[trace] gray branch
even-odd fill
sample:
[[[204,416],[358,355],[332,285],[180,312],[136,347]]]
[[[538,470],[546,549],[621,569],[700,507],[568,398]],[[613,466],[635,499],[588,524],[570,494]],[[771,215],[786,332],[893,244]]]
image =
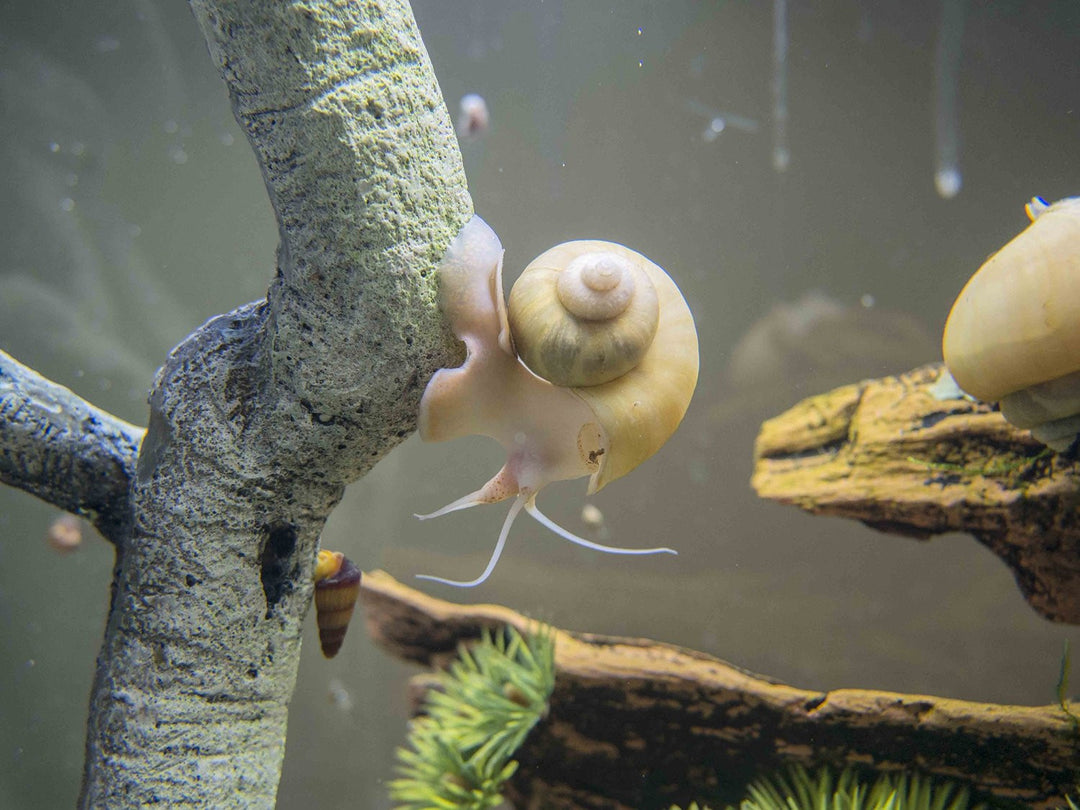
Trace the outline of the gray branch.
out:
[[[64,387],[51,382],[0,350],[0,481],[27,491],[65,510],[88,518],[107,539],[116,543],[127,521],[129,502],[128,495],[143,430],[92,406]]]
[[[472,211],[451,123],[410,10],[404,0],[284,3],[273,0],[191,0],[191,6],[229,89],[234,109],[262,168],[281,232],[277,273],[266,299],[209,321],[172,352],[152,387],[150,421],[131,488],[129,534],[119,543],[114,595],[91,698],[82,806],[120,808],[147,806],[273,807],[284,749],[287,705],[296,679],[302,621],[310,603],[313,556],[323,523],[345,488],[413,430],[419,397],[432,371],[460,359],[435,306],[434,267]]]

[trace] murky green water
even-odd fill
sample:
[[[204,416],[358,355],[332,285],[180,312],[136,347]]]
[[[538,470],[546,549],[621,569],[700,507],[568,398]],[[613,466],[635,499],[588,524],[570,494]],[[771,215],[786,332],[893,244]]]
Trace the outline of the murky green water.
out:
[[[1051,703],[1064,639],[1080,645],[1080,630],[1046,623],[1026,606],[1004,565],[967,535],[917,543],[758,500],[748,487],[753,437],[760,422],[812,392],[938,359],[938,335],[953,297],[980,262],[1024,226],[1023,204],[1034,194],[1053,199],[1080,192],[1080,6],[1072,2],[967,4],[957,51],[936,55],[942,8],[937,2],[790,4],[785,98],[775,95],[772,3],[436,2],[414,6],[450,108],[468,91],[482,94],[490,107],[491,131],[463,148],[475,205],[507,246],[508,282],[529,259],[556,242],[591,236],[625,242],[663,265],[677,279],[696,316],[703,348],[700,386],[684,425],[660,455],[595,498],[613,544],[677,546],[678,558],[615,558],[577,549],[521,520],[492,579],[473,593],[426,586],[440,597],[502,602],[569,628],[657,638],[701,649],[808,689],[859,686],[1013,703]],[[0,347],[98,404],[132,421],[145,422],[145,390],[168,349],[206,318],[262,295],[273,271],[276,230],[256,166],[186,6],[148,1],[80,4],[8,0],[0,15]],[[78,792],[87,696],[108,597],[110,550],[95,536],[76,554],[58,557],[40,539],[54,511],[28,496],[5,489],[0,490],[0,808],[69,806]],[[427,447],[412,438],[351,489],[327,528],[325,544],[408,581],[417,572],[469,579],[482,569],[503,517],[502,508],[474,510],[422,524],[412,518],[480,485],[501,462],[498,447],[481,439]],[[380,807],[406,717],[403,684],[411,670],[388,659],[355,630],[332,664],[320,659],[312,625],[292,712],[280,807]],[[545,491],[545,512],[581,532],[582,481]],[[955,155],[963,186],[952,199],[939,196],[934,176]],[[955,75],[955,113],[934,77]],[[786,101],[786,133],[774,128],[779,100]]]

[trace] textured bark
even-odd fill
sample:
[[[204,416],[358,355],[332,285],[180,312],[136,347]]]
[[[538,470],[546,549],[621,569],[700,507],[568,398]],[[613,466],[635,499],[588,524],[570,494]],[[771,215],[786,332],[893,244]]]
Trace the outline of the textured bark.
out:
[[[127,504],[131,532],[119,542],[114,594],[91,697],[82,806],[116,808],[149,806],[273,807],[284,748],[287,708],[296,678],[302,621],[310,603],[313,558],[320,530],[346,484],[360,476],[413,429],[421,389],[435,368],[454,364],[456,349],[437,312],[434,270],[447,246],[472,213],[453,130],[411,12],[405,0],[373,2],[192,0],[193,11],[229,89],[237,119],[256,153],[280,227],[277,273],[266,299],[210,320],[173,351],[159,373],[150,396],[150,419]]]
[[[968,784],[983,794],[1044,809],[1063,805],[1063,793],[1073,790],[1080,763],[1080,732],[1061,707],[1002,706],[927,696],[848,689],[821,692],[799,689],[750,673],[704,654],[651,641],[556,630],[556,684],[547,718],[533,731],[516,757],[521,763],[508,795],[518,808],[613,808],[624,810],[706,801],[715,807],[738,801],[748,779],[789,763],[847,765],[884,770],[911,769]],[[475,639],[483,628],[507,624],[526,631],[536,623],[502,606],[456,605],[411,590],[381,571],[364,575],[361,599],[368,629],[377,642],[396,656],[433,666],[445,665],[459,642]],[[412,694],[419,699],[427,683],[421,675]]]
[[[807,399],[762,426],[756,445],[752,485],[762,497],[792,504],[813,513],[857,519],[879,530],[922,539],[949,531],[969,532],[995,552],[1011,569],[1024,596],[1036,611],[1051,620],[1080,625],[1080,463],[1073,457],[1049,452],[1026,432],[1010,426],[992,406],[965,398],[943,398],[937,385],[943,366],[933,364],[896,377],[865,381]]]
[[[72,513],[86,517],[109,541],[116,542],[126,529],[129,486],[134,476],[137,454],[144,431],[88,404],[68,389],[47,380],[0,350],[0,482],[20,488]]]

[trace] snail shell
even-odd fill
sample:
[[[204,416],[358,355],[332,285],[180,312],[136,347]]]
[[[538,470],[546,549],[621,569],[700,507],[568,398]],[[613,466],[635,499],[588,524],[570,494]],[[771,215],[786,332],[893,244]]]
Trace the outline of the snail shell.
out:
[[[510,293],[509,314],[502,295],[502,247],[495,233],[478,217],[472,217],[439,266],[440,304],[455,334],[467,344],[467,359],[462,367],[437,371],[426,388],[420,406],[419,426],[422,439],[435,442],[477,433],[497,439],[508,452],[507,463],[484,487],[423,518],[516,497],[487,570],[476,580],[465,583],[429,577],[449,584],[476,585],[489,575],[515,516],[523,509],[562,537],[596,549],[626,553],[672,552],[668,549],[616,549],[587,541],[550,522],[535,506],[536,494],[550,482],[588,476],[590,494],[626,473],[657,451],[676,429],[689,405],[698,375],[698,343],[692,315],[676,285],[660,267],[624,246],[599,241],[575,241],[554,247],[530,263]]]
[[[557,386],[572,387],[599,385],[622,376],[640,362],[656,334],[660,309],[658,294],[646,266],[654,273],[660,269],[643,257],[619,245],[593,241],[568,242],[548,250],[529,264],[512,288],[508,305],[509,325],[515,348],[528,369]]]
[[[1002,412],[1009,421],[1021,428],[1032,429],[1037,438],[1060,450],[1068,446],[1077,432],[1074,415],[1080,412],[1080,293],[1080,205],[1080,198],[1069,198],[1050,205],[1036,197],[1026,208],[1032,224],[989,258],[964,286],[950,313],[943,337],[943,354],[948,368],[964,392],[984,401],[1001,401]],[[1051,424],[1065,418],[1070,422],[1055,427]]]
[[[64,513],[55,518],[47,529],[46,540],[51,548],[58,553],[67,554],[77,550],[83,542],[83,524],[81,519],[70,513]]]
[[[680,423],[689,404],[698,376],[698,343],[692,315],[677,286],[659,266],[637,252],[616,243],[583,240],[564,243],[541,254],[527,266],[511,291],[508,307],[509,327],[513,343],[526,367],[557,386],[566,386],[587,403],[609,440],[599,468],[590,481],[590,494],[631,470],[662,447]]]
[[[360,591],[361,571],[340,552],[319,550],[314,576],[316,615],[322,653],[328,659],[336,656],[342,646]]]

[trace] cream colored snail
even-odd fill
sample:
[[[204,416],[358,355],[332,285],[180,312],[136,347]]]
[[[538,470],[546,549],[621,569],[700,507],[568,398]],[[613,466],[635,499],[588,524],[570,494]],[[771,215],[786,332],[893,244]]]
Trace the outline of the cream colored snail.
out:
[[[589,494],[624,475],[658,450],[677,428],[689,404],[698,375],[698,343],[692,315],[678,288],[663,270],[643,256],[618,244],[595,241],[568,242],[546,251],[527,267],[509,294],[509,312],[502,293],[502,245],[485,221],[474,216],[451,246],[439,269],[440,304],[456,335],[466,343],[467,357],[462,367],[438,370],[427,386],[420,405],[419,428],[424,441],[442,441],[466,435],[485,435],[500,441],[509,456],[501,470],[481,488],[422,518],[431,518],[476,505],[513,499],[489,563],[478,579],[463,582],[428,576],[422,578],[465,587],[481,584],[493,571],[514,521],[522,509],[561,537],[596,550],[627,554],[676,553],[670,548],[622,549],[591,542],[562,528],[538,511],[535,501],[539,490],[555,481],[589,476]]]
[[[1073,443],[1080,428],[1080,198],[1073,197],[1050,205],[1036,197],[1026,207],[1031,224],[984,263],[962,290],[949,315],[943,338],[943,352],[946,364],[961,389],[979,400],[998,401],[1006,419],[1056,450],[1064,451]]]

